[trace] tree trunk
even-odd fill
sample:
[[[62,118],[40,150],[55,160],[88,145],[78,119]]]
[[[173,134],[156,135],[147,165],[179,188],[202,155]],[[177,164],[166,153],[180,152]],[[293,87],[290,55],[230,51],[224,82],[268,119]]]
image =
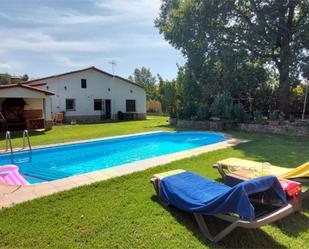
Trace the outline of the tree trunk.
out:
[[[289,95],[290,97],[290,72],[291,58],[292,56],[290,44],[292,36],[293,20],[295,12],[296,1],[289,1],[288,7],[280,6],[281,14],[279,19],[281,40],[280,43],[281,47],[280,52],[280,61],[278,65],[279,73],[279,107],[280,111],[284,114],[284,118],[287,119],[289,118],[290,110]],[[286,21],[284,20],[287,15]]]
[[[290,110],[289,100],[290,94],[289,72],[289,64],[287,63],[288,64],[281,63],[281,65],[279,68],[279,110],[284,114],[284,118],[287,119],[289,118]]]

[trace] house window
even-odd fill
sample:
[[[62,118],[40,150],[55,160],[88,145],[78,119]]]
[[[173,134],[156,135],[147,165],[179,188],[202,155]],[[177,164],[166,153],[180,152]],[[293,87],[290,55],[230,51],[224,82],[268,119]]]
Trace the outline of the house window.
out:
[[[74,111],[76,110],[75,99],[66,99],[66,111]]]
[[[87,80],[85,79],[81,79],[81,88],[87,88]]]
[[[126,100],[126,112],[135,112],[136,110],[136,101],[134,100]]]
[[[95,111],[99,111],[103,110],[103,103],[104,103],[102,99],[94,99],[94,109]]]

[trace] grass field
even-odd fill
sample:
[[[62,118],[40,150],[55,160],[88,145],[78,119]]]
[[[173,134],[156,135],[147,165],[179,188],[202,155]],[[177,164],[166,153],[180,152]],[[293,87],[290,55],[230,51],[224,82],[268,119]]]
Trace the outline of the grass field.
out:
[[[159,130],[172,130],[172,128],[167,127],[168,122],[168,117],[158,116],[150,116],[148,120],[135,121],[127,122],[111,122],[96,124],[88,124],[66,125],[60,125],[54,126],[52,130],[47,131],[43,132],[33,132],[29,135],[31,135],[31,145],[37,145],[50,144],[74,141],[102,137],[121,135],[150,131]],[[12,141],[13,147],[22,147],[22,132],[18,132],[16,133],[12,133]],[[5,148],[5,142],[3,138],[0,142],[0,149]]]
[[[179,168],[192,171],[219,181],[219,175],[211,166],[218,160],[229,157],[239,157],[262,161],[268,161],[274,164],[290,167],[294,167],[309,160],[309,139],[265,134],[258,134],[238,132],[229,132],[234,136],[251,140],[251,142],[234,147],[208,153],[195,157],[178,161],[141,172],[112,179],[18,205],[12,208],[0,210],[0,248],[7,248],[214,248],[308,248],[309,234],[309,201],[304,202],[302,213],[294,214],[274,224],[254,230],[237,229],[219,243],[215,245],[203,240],[192,216],[175,209],[162,207],[155,196],[149,180],[154,173]],[[31,137],[33,144],[44,144],[98,137],[124,134],[156,130],[175,130],[166,126],[166,118],[156,117],[151,120],[132,122],[105,124],[55,127],[55,129],[44,134]],[[21,142],[14,139],[14,143]]]

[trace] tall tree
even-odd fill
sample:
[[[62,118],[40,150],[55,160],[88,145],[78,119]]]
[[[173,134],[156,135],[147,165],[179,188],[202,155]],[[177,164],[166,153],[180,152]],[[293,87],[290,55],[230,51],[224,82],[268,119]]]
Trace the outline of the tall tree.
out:
[[[27,74],[23,74],[25,75],[21,76],[21,80],[24,81],[28,81],[29,80],[29,76]]]
[[[7,73],[0,73],[0,85],[3,85],[10,84],[11,80],[11,76]]]
[[[172,45],[181,50],[188,59],[188,66],[194,69],[195,76],[200,79],[200,75],[203,70],[202,66],[206,59],[217,56],[223,57],[244,54],[248,57],[257,59],[269,67],[274,66],[279,74],[279,108],[287,117],[289,113],[289,98],[293,77],[299,77],[300,72],[299,68],[303,60],[308,57],[309,49],[309,0],[190,0],[162,0],[161,12],[156,21],[156,25],[164,36]]]
[[[131,76],[129,76],[129,80],[130,80],[137,83],[141,85],[145,88],[147,99],[156,99],[157,95],[156,93],[157,89],[156,82],[157,82],[156,78],[151,72],[149,68],[143,67],[141,68],[136,68]]]

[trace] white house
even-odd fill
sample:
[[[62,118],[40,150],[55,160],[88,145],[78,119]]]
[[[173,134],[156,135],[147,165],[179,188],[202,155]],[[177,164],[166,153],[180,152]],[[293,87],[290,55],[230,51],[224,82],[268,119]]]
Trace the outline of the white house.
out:
[[[122,117],[125,119],[145,119],[146,115],[146,94],[144,88],[138,84],[116,75],[112,75],[94,67],[91,67],[79,70],[28,81],[28,85],[46,90],[55,93],[51,96],[52,102],[52,112],[55,114],[60,112],[64,112],[66,121],[75,120],[79,122],[89,122],[98,121],[104,119],[117,119]],[[120,115],[116,115],[120,112]]]

